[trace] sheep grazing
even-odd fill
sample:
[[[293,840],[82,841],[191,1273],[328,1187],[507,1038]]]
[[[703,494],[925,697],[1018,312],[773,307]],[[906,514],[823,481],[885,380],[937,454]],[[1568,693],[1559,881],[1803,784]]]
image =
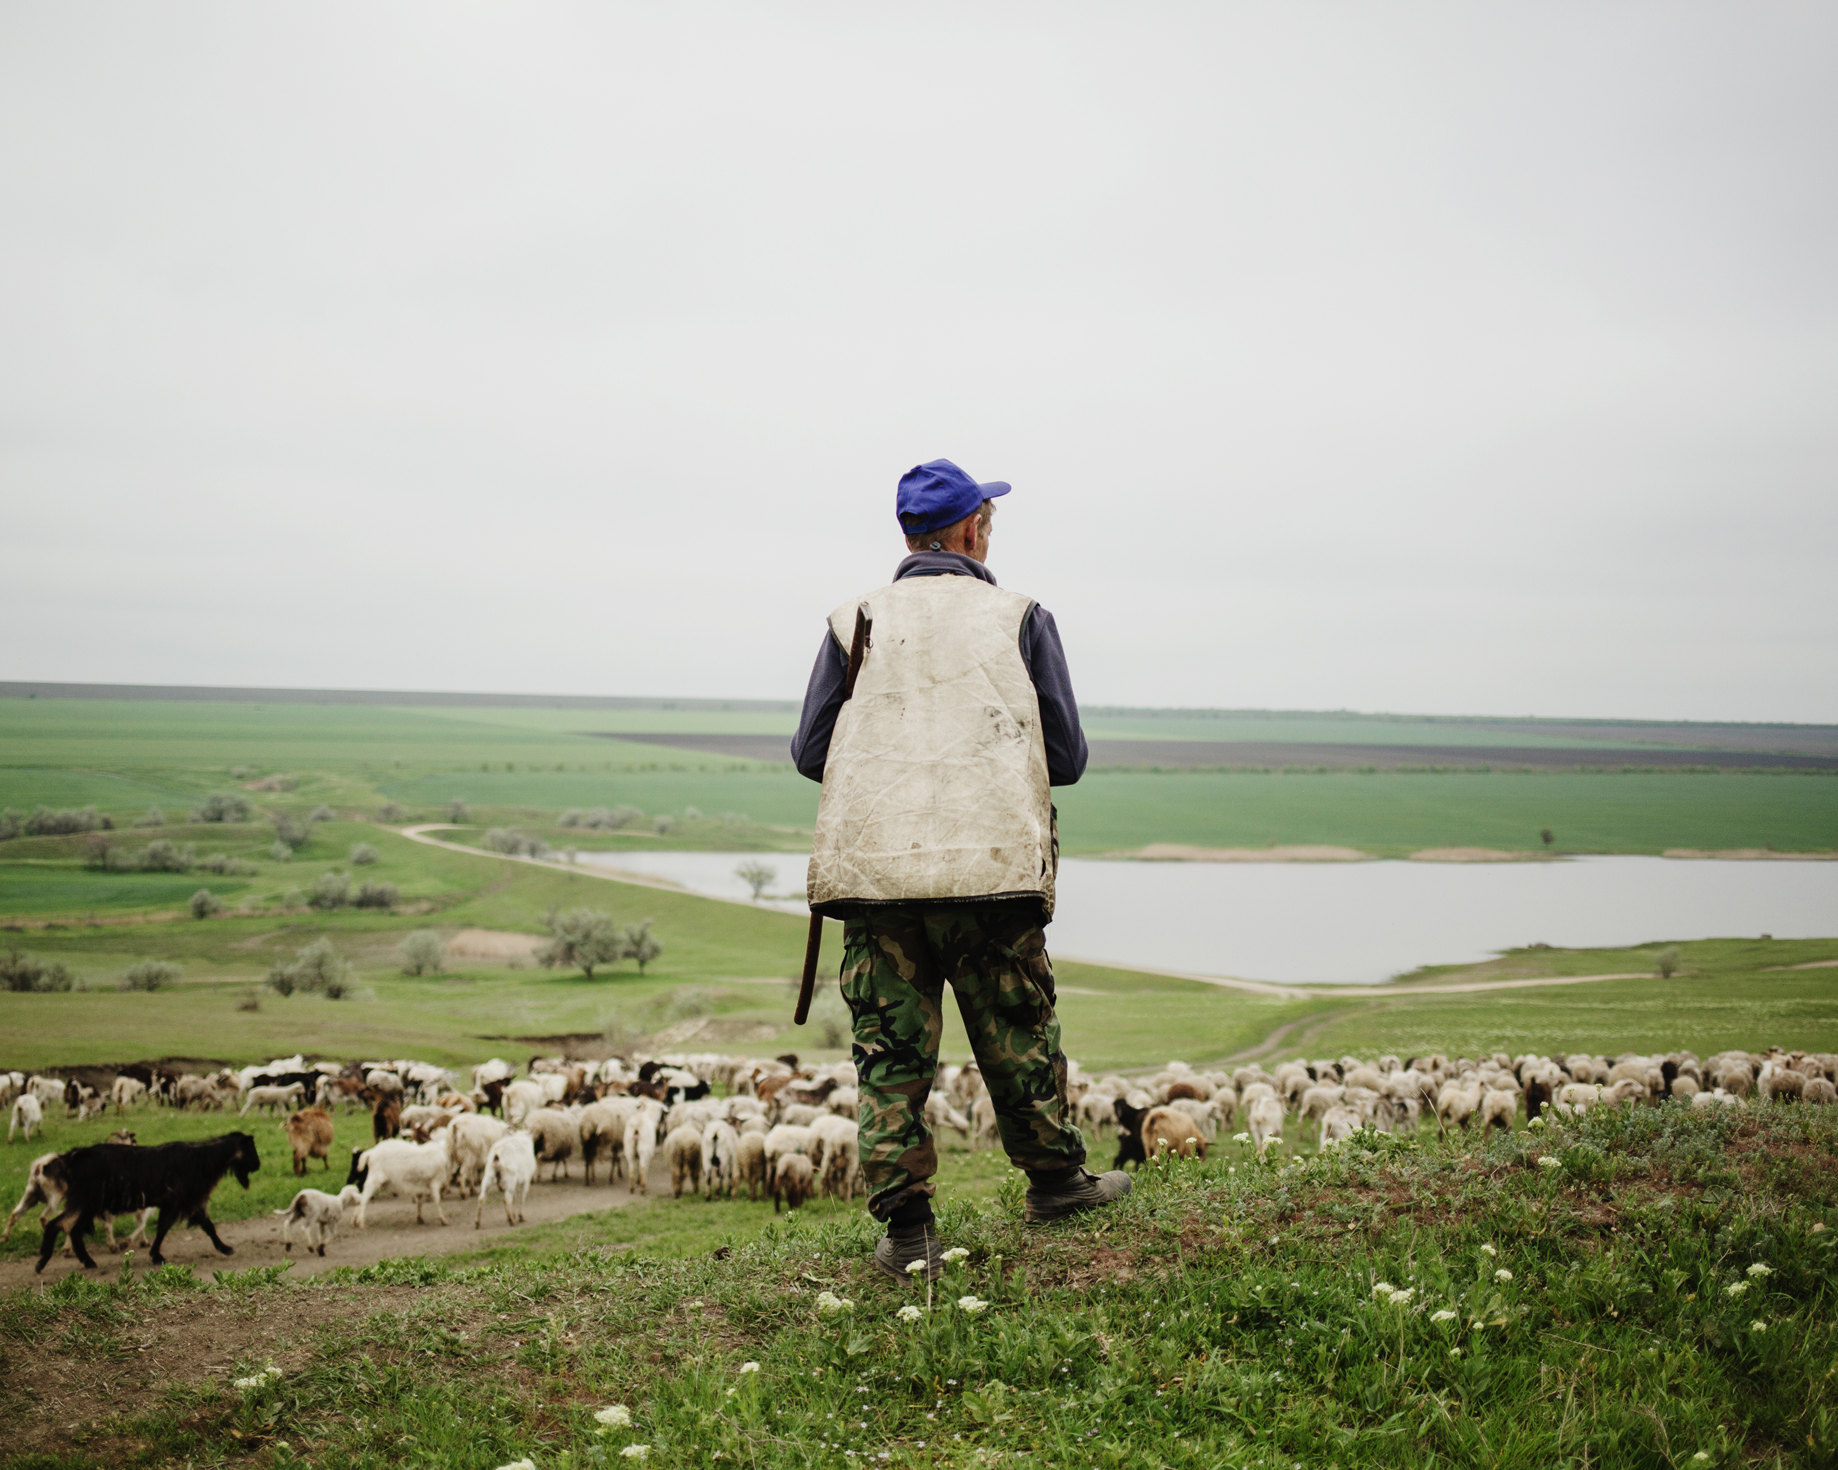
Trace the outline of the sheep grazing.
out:
[[[293,1156],[293,1172],[298,1176],[305,1176],[308,1160],[313,1157],[321,1158],[324,1170],[329,1171],[329,1153],[334,1137],[333,1123],[328,1113],[316,1108],[303,1110],[290,1116],[280,1124],[281,1131],[287,1136]]]
[[[964,1140],[969,1141],[971,1129],[970,1120],[953,1107],[948,1096],[941,1091],[935,1089],[928,1094],[924,1107],[924,1120],[928,1127],[937,1132],[947,1127],[957,1131]]]
[[[15,1134],[22,1129],[25,1141],[30,1142],[34,1133],[42,1130],[43,1108],[38,1098],[30,1092],[22,1092],[14,1101],[9,1125],[8,1142],[13,1141]]]
[[[1503,1131],[1510,1131],[1517,1111],[1519,1093],[1504,1089],[1489,1089],[1483,1095],[1478,1112],[1482,1128],[1495,1127]]]
[[[1275,1096],[1261,1096],[1252,1102],[1248,1110],[1247,1123],[1257,1155],[1261,1159],[1272,1144],[1281,1142],[1284,1116],[1280,1101]]]
[[[126,1111],[129,1106],[139,1105],[148,1098],[148,1088],[145,1083],[131,1076],[118,1075],[111,1087],[109,1097],[118,1114]]]
[[[711,1199],[721,1192],[732,1200],[738,1180],[739,1138],[732,1125],[717,1118],[707,1124],[700,1137],[700,1172],[704,1196]]]
[[[749,1202],[753,1202],[757,1197],[771,1192],[766,1166],[765,1134],[750,1131],[739,1134],[736,1169],[738,1183],[744,1183],[748,1191]]]
[[[1188,1113],[1170,1106],[1161,1106],[1149,1111],[1141,1123],[1141,1140],[1144,1153],[1151,1160],[1171,1152],[1182,1157],[1205,1158],[1207,1143],[1197,1123]]]
[[[993,1097],[986,1091],[979,1094],[974,1101],[971,1112],[972,1128],[970,1142],[973,1149],[986,1141],[993,1145],[998,1141],[999,1135]]]
[[[282,1219],[281,1232],[284,1251],[292,1253],[291,1227],[300,1224],[306,1249],[324,1258],[326,1243],[332,1239],[347,1213],[359,1205],[361,1197],[358,1187],[347,1184],[336,1196],[314,1189],[302,1189],[294,1197],[289,1207],[271,1213]]]
[[[546,1163],[551,1166],[551,1183],[567,1177],[567,1161],[580,1150],[581,1142],[578,1121],[567,1112],[553,1108],[543,1108],[530,1113],[525,1120],[525,1128],[531,1137],[539,1164]]]
[[[1813,1105],[1831,1105],[1838,1102],[1838,1086],[1824,1077],[1808,1078],[1804,1085],[1802,1098],[1805,1103]]]
[[[664,1115],[662,1102],[646,1097],[635,1108],[628,1122],[624,1149],[630,1190],[635,1193],[648,1193],[648,1178],[657,1147],[659,1126]]]
[[[233,1172],[245,1189],[261,1164],[253,1137],[244,1133],[230,1133],[204,1142],[177,1142],[145,1147],[104,1144],[69,1151],[46,1164],[46,1177],[63,1188],[65,1213],[46,1224],[37,1269],[41,1273],[53,1250],[59,1228],[67,1230],[72,1248],[85,1268],[95,1267],[86,1247],[86,1236],[97,1217],[138,1212],[154,1206],[161,1211],[149,1258],[156,1265],[164,1263],[162,1248],[167,1232],[182,1219],[201,1228],[221,1255],[234,1254],[218,1235],[207,1211],[208,1199],[225,1174]]]
[[[1321,1120],[1319,1147],[1324,1150],[1348,1138],[1363,1125],[1358,1111],[1338,1104],[1326,1108]]]
[[[670,1131],[664,1141],[663,1148],[665,1159],[670,1175],[673,1197],[680,1198],[686,1185],[693,1193],[700,1188],[702,1145],[700,1132],[693,1125],[682,1125]]]
[[[299,1105],[304,1099],[305,1090],[302,1084],[297,1082],[284,1086],[252,1086],[246,1094],[239,1116],[247,1115],[251,1108],[258,1108],[270,1113],[275,1110],[288,1111]]]
[[[813,1168],[810,1158],[798,1152],[786,1152],[779,1157],[773,1176],[773,1197],[775,1213],[779,1212],[781,1205],[793,1210],[800,1208],[811,1196],[813,1189]]]
[[[500,1119],[482,1114],[465,1114],[455,1119],[448,1129],[448,1148],[452,1163],[451,1178],[461,1196],[471,1193],[477,1186],[492,1147],[509,1131],[509,1126]]]
[[[514,1131],[498,1139],[487,1156],[479,1187],[478,1203],[475,1212],[475,1230],[482,1227],[482,1214],[487,1193],[494,1184],[500,1189],[508,1225],[514,1226],[523,1223],[529,1190],[537,1175],[537,1158],[531,1135]]]
[[[595,1165],[602,1155],[606,1156],[608,1184],[622,1171],[625,1159],[625,1140],[628,1124],[638,1103],[628,1097],[616,1097],[591,1103],[582,1109],[578,1122],[584,1171],[584,1183],[593,1184]]]
[[[442,1226],[449,1224],[439,1197],[451,1171],[450,1133],[444,1129],[425,1145],[401,1139],[384,1140],[367,1150],[353,1149],[353,1161],[347,1183],[361,1188],[355,1223],[358,1229],[366,1228],[368,1203],[383,1189],[407,1190],[416,1205],[416,1224],[424,1224],[423,1204],[431,1198]]]

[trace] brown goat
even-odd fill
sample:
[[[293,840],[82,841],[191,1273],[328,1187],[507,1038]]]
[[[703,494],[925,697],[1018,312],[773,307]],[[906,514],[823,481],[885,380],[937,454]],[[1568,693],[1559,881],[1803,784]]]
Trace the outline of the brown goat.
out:
[[[807,1155],[788,1151],[779,1157],[774,1175],[773,1186],[774,1210],[778,1214],[782,1201],[787,1209],[799,1209],[812,1195],[814,1184],[812,1161]]]
[[[305,1175],[308,1158],[319,1157],[325,1169],[329,1170],[329,1152],[334,1136],[332,1119],[325,1110],[310,1107],[288,1117],[280,1126],[287,1136],[293,1153],[294,1174]]]

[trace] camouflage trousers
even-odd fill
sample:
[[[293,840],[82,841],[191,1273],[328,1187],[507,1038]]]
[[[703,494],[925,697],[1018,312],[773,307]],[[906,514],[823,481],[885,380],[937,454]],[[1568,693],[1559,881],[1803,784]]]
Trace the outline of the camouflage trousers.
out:
[[[1002,1145],[1017,1168],[1052,1171],[1085,1161],[1085,1144],[1066,1103],[1067,1065],[1060,1044],[1053,975],[1037,913],[1028,904],[993,903],[876,908],[846,922],[841,988],[853,1018],[853,1059],[859,1075],[860,1154],[872,1215],[883,1220],[907,1202],[933,1195],[938,1154],[923,1112],[936,1075],[943,1024],[943,987],[950,983],[991,1100]]]

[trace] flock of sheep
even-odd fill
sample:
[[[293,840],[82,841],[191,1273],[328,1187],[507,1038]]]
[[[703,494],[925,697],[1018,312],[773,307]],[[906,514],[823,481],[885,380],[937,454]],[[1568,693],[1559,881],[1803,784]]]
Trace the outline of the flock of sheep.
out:
[[[53,1106],[78,1119],[160,1102],[181,1109],[281,1113],[297,1176],[316,1158],[330,1172],[334,1109],[360,1107],[371,1114],[374,1144],[353,1149],[347,1181],[337,1194],[303,1188],[279,1215],[286,1249],[296,1227],[319,1255],[347,1218],[363,1229],[369,1204],[382,1191],[404,1194],[447,1224],[442,1196],[476,1197],[475,1228],[494,1189],[512,1226],[523,1223],[529,1190],[546,1164],[551,1182],[567,1178],[577,1157],[584,1185],[624,1179],[631,1194],[647,1193],[660,1154],[674,1195],[772,1197],[776,1209],[819,1195],[847,1200],[864,1191],[858,1160],[857,1079],[851,1063],[799,1067],[796,1057],[769,1059],[708,1054],[599,1061],[535,1058],[524,1076],[500,1058],[481,1063],[464,1080],[448,1069],[412,1060],[308,1064],[301,1055],[201,1077],[148,1066],[124,1069],[106,1094],[77,1080],[0,1072],[0,1106],[10,1106],[9,1140],[21,1129],[29,1141]],[[1091,1077],[1069,1062],[1068,1095],[1080,1125],[1096,1136],[1115,1130],[1118,1168],[1166,1153],[1203,1157],[1221,1130],[1238,1126],[1261,1158],[1292,1122],[1328,1148],[1362,1128],[1405,1133],[1433,1119],[1439,1128],[1511,1127],[1516,1119],[1675,1099],[1697,1107],[1742,1107],[1748,1098],[1828,1104],[1838,1100],[1838,1056],[1773,1050],[1763,1053],[1620,1055],[1353,1057],[1201,1071],[1176,1060],[1149,1078]],[[993,1102],[973,1065],[942,1068],[924,1108],[929,1127],[956,1130],[974,1148],[997,1140]],[[46,1205],[47,1253],[54,1226],[76,1218],[64,1196],[75,1152],[40,1156],[0,1240],[32,1204]],[[145,1235],[154,1208],[111,1196],[92,1212],[113,1245],[112,1215],[136,1215],[134,1243]],[[132,1133],[117,1133],[103,1149],[133,1146]]]

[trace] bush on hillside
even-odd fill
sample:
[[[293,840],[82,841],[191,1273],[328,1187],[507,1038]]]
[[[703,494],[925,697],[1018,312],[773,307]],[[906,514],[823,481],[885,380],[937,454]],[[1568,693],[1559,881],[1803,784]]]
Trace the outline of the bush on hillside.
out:
[[[621,941],[625,956],[635,960],[642,976],[647,964],[661,956],[663,949],[662,943],[651,934],[652,919],[648,918],[640,923],[626,926],[621,935]]]
[[[245,860],[232,858],[222,853],[216,853],[202,860],[197,866],[203,870],[220,875],[249,876],[255,874],[258,870],[255,865]]]
[[[378,814],[381,820],[388,822],[398,822],[404,820],[408,815],[407,810],[396,802],[388,801],[380,808]]]
[[[114,826],[110,818],[98,814],[94,806],[78,809],[54,810],[41,806],[25,819],[23,829],[26,835],[69,835],[99,830],[110,830]]]
[[[288,862],[292,861],[295,849],[283,840],[278,839],[271,845],[268,855],[272,861],[283,862]]]
[[[593,830],[615,830],[643,817],[643,813],[638,809],[625,804],[614,808],[599,807],[588,809],[567,809],[558,820],[558,825],[565,828],[583,828]]]
[[[115,871],[124,866],[124,861],[115,848],[112,839],[107,835],[97,831],[85,835],[79,849],[80,856],[85,868],[97,871]]]
[[[331,808],[323,803],[319,803],[309,812],[307,820],[312,823],[321,823],[335,820],[335,814]]]
[[[275,818],[275,831],[277,843],[284,843],[291,849],[297,849],[306,844],[311,835],[310,825],[299,818],[291,815],[284,814]]]
[[[817,1030],[825,1048],[838,1049],[847,1045],[852,1033],[852,1017],[837,984],[826,982],[822,986],[811,1007],[808,1020]]]
[[[470,821],[469,808],[463,799],[455,798],[448,803],[446,809],[447,821],[458,824],[463,824]]]
[[[667,814],[660,814],[653,819],[654,830],[660,835],[667,834],[673,830],[676,824],[674,818]]]
[[[525,855],[535,858],[546,858],[552,850],[542,840],[512,829],[494,828],[488,830],[480,840],[482,846],[491,851],[512,855]]]
[[[366,866],[375,864],[378,860],[377,850],[372,844],[359,842],[351,847],[348,854],[348,861],[355,866]]]
[[[350,899],[350,879],[348,874],[335,871],[326,871],[315,883],[309,902],[312,908],[329,911],[344,907]]]
[[[133,859],[133,866],[141,871],[187,873],[196,865],[196,854],[193,844],[178,845],[169,839],[160,838],[151,840]]]
[[[177,981],[182,976],[182,967],[174,962],[145,958],[132,963],[123,974],[117,986],[121,991],[153,992]]]
[[[610,915],[603,911],[583,908],[564,912],[551,910],[546,920],[552,938],[535,952],[535,959],[545,968],[579,968],[591,980],[596,968],[615,964],[626,955],[625,937]]]
[[[0,841],[8,840],[18,837],[23,832],[25,818],[20,814],[9,809],[0,812]]]
[[[39,959],[10,946],[0,958],[0,989],[16,993],[38,992],[42,993],[71,991],[74,979],[67,967],[58,961]]]
[[[191,821],[201,823],[244,822],[250,820],[254,814],[254,807],[247,797],[240,793],[220,793],[208,795],[191,813]]]
[[[1660,978],[1670,978],[1678,971],[1681,961],[1681,952],[1678,946],[1672,945],[1661,949],[1655,957],[1656,972]]]
[[[295,790],[298,784],[298,778],[292,775],[274,774],[253,783],[251,789],[259,791],[283,793]]]
[[[398,893],[396,885],[386,882],[382,883],[364,882],[359,888],[353,900],[354,907],[361,908],[392,909],[397,901]]]
[[[338,952],[329,939],[321,938],[299,950],[292,961],[277,961],[272,965],[265,984],[285,997],[298,992],[323,994],[332,999],[345,998],[350,992],[354,977],[353,968]]]
[[[446,967],[447,947],[441,935],[435,930],[425,929],[412,932],[403,939],[398,947],[404,973],[411,975],[439,973]]]
[[[135,819],[133,825],[137,827],[156,827],[165,825],[165,816],[162,809],[157,806],[151,806],[140,817]]]
[[[197,920],[204,920],[223,912],[227,906],[224,901],[215,895],[208,889],[200,889],[190,898],[188,906],[193,918]]]

